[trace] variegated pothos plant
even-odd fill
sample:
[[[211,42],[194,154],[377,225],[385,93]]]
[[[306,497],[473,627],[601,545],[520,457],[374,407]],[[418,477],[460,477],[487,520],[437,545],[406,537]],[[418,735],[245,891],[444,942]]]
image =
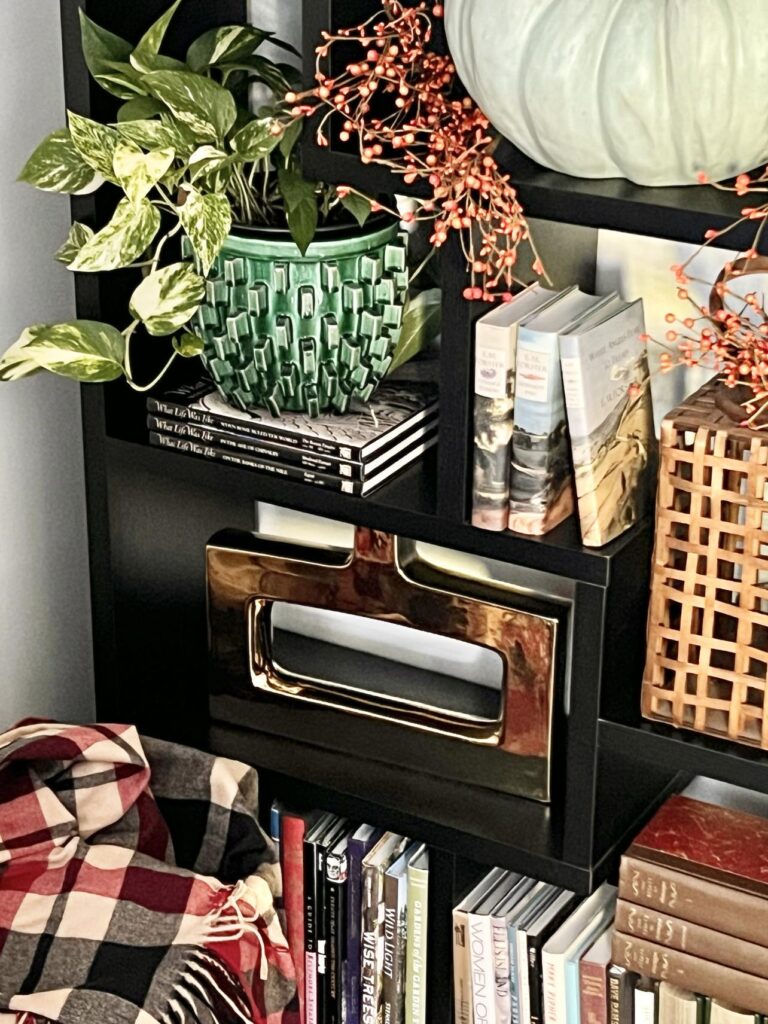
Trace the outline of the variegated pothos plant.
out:
[[[122,332],[110,324],[86,320],[29,326],[0,360],[0,380],[13,380],[45,369],[81,381],[106,382],[124,375],[136,390],[147,390],[159,381],[139,384],[133,377],[130,354],[131,339],[140,327],[152,336],[171,338],[172,350],[162,375],[177,355],[192,357],[202,352],[203,340],[188,326],[204,299],[206,277],[234,223],[255,225],[286,224],[302,252],[310,245],[320,217],[341,202],[362,225],[371,208],[358,194],[339,196],[334,188],[305,180],[299,169],[294,150],[302,128],[302,114],[294,116],[284,98],[296,83],[297,72],[291,65],[270,60],[258,52],[265,42],[296,53],[271,33],[251,26],[226,26],[207,31],[189,47],[183,62],[160,53],[169,24],[182,0],[177,0],[135,46],[96,25],[81,11],[82,47],[89,73],[107,91],[122,101],[115,124],[103,124],[70,111],[67,128],[51,135],[34,151],[19,179],[43,190],[74,195],[90,193],[108,182],[122,192],[109,223],[97,231],[76,222],[56,257],[74,271],[92,273],[138,267],[143,275],[130,300],[130,323]],[[196,257],[195,263],[165,260],[167,242],[184,233]],[[255,84],[261,92],[261,105],[254,113],[251,103]]]

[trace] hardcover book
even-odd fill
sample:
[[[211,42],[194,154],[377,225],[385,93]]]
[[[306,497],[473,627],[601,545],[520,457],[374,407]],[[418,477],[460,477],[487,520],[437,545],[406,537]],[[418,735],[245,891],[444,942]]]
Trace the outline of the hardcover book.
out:
[[[362,884],[362,861],[381,836],[381,831],[369,825],[361,825],[350,839],[347,848],[348,865],[347,902],[347,969],[345,975],[347,1024],[360,1024],[361,1018],[360,983],[361,957],[361,906]]]
[[[211,429],[237,433],[255,440],[355,462],[364,462],[414,429],[424,420],[434,416],[438,407],[437,385],[431,382],[390,380],[384,383],[368,403],[353,402],[349,412],[343,415],[328,413],[314,419],[305,414],[287,412],[275,418],[264,410],[241,411],[225,403],[210,380],[202,380],[193,385],[183,386],[165,394],[161,399],[149,398],[147,407],[150,414],[184,420]]]
[[[555,297],[557,293],[544,289],[537,282],[506,303],[494,309],[478,321],[475,330],[474,446],[473,499],[472,524],[481,528],[500,531],[507,528],[509,510],[510,444],[512,436],[517,338],[519,324]]]
[[[437,426],[437,414],[423,421],[410,433],[383,449],[365,463],[348,461],[281,445],[271,445],[236,433],[216,430],[183,420],[149,415],[146,422],[150,431],[192,441],[199,444],[241,453],[253,459],[291,468],[292,475],[299,479],[303,478],[302,469],[309,474],[322,474],[348,481],[365,481],[382,473],[405,452],[414,446],[417,442],[435,433]]]
[[[736,810],[680,796],[670,798],[637,837],[621,861],[619,896],[624,900],[761,945],[765,944],[768,933],[768,820]]]
[[[429,878],[429,852],[423,844],[413,854],[408,864],[407,881],[407,916],[405,1008],[405,1024],[427,1024],[426,1010],[427,946]]]
[[[541,312],[532,317],[520,327],[518,335],[515,407],[513,421],[509,530],[527,534],[540,535],[548,532],[574,512],[573,480],[558,343],[559,332],[577,317],[587,312],[598,300],[574,287],[564,292]]]
[[[407,895],[408,863],[418,849],[418,844],[411,844],[386,871],[384,881],[384,940],[383,945],[382,988],[383,1024],[404,1024],[405,1014],[405,979],[407,924]]]
[[[305,904],[304,881],[304,840],[308,826],[313,824],[316,816],[306,816],[287,811],[281,817],[281,838],[280,855],[284,886],[284,902],[288,940],[295,967],[300,1019],[301,1024],[306,1023],[305,992],[305,939],[304,920]]]
[[[499,1016],[500,1004],[504,1004],[504,992],[497,991],[497,945],[494,926],[496,909],[520,883],[521,875],[504,871],[495,887],[482,898],[467,908],[467,924],[473,1016],[475,1021],[481,1020],[493,1024],[505,1018]],[[507,957],[502,967],[506,972],[505,982],[508,989],[508,944]]]
[[[707,1024],[707,1000],[671,983],[663,982],[659,985],[659,1017],[658,1024]]]
[[[718,1000],[712,999],[710,1003],[708,1024],[764,1024],[764,1020],[761,1015],[745,1011],[731,1004]]]
[[[344,1003],[344,976],[347,957],[346,907],[348,876],[348,862],[347,849],[352,830],[346,830],[328,851],[326,858],[326,1024],[346,1024],[346,1011]]]
[[[362,873],[363,878],[361,940],[361,1010],[362,1024],[382,1024],[382,982],[384,930],[384,875],[388,867],[398,858],[408,843],[408,839],[390,832],[384,834],[363,860]]]
[[[542,914],[547,910],[558,897],[560,890],[551,884],[536,881],[507,916],[508,935],[510,958],[510,995],[513,1024],[531,1024],[531,979],[529,966],[526,959],[527,941],[525,930]],[[537,977],[537,988],[541,982]]]
[[[337,819],[330,813],[324,813],[306,834],[304,846],[305,942],[305,1012],[307,1024],[320,1024],[318,1013],[319,1009],[318,990],[318,941],[320,933],[319,923],[318,882],[318,844],[321,837],[333,826]]]
[[[747,1006],[751,1011],[768,1014],[768,980],[744,972],[654,944],[642,939],[627,936],[617,932],[614,936],[613,949],[614,962],[647,977],[672,983],[684,989],[736,1004]]]
[[[612,936],[610,930],[606,930],[595,942],[581,959],[579,966],[580,998],[580,1016],[581,1024],[608,1024],[608,972],[611,964],[612,948]]]
[[[553,899],[542,908],[538,909],[520,925],[517,931],[520,964],[527,965],[527,995],[525,1001],[525,1016],[526,1024],[544,1024],[544,1009],[542,979],[542,951],[545,944],[576,908],[580,902],[573,892],[566,890],[556,892]]]
[[[470,938],[468,923],[468,913],[478,902],[499,885],[506,873],[503,868],[493,868],[453,910],[453,967],[455,1024],[472,1024],[473,1016],[472,1001]]]
[[[434,431],[418,440],[373,476],[362,482],[346,479],[254,457],[247,453],[199,443],[190,439],[152,431],[149,436],[150,445],[156,446],[242,467],[344,493],[366,496],[417,459],[436,444],[438,434]]]
[[[634,1024],[657,1024],[658,982],[652,979],[644,978],[639,978],[635,980],[634,993]]]
[[[649,460],[654,433],[647,351],[641,337],[645,330],[642,299],[631,303],[607,304],[571,332],[560,336],[560,355],[582,540],[586,546],[601,546],[614,539],[645,516],[649,508]]]
[[[637,976],[629,971],[626,967],[613,963],[608,969],[608,1011],[610,1024],[633,1024],[634,1010],[634,987]]]
[[[317,985],[317,1002],[318,1024],[329,1024],[330,998],[330,979],[329,974],[330,956],[330,929],[331,906],[329,899],[329,887],[327,879],[327,860],[331,851],[348,828],[348,823],[343,819],[336,818],[328,830],[317,839],[315,845],[316,871],[316,883]]]
[[[616,930],[625,934],[641,938],[665,947],[728,966],[768,979],[768,947],[745,941],[707,927],[689,922],[661,911],[649,909],[620,899],[617,905]],[[768,943],[768,934],[763,937]]]

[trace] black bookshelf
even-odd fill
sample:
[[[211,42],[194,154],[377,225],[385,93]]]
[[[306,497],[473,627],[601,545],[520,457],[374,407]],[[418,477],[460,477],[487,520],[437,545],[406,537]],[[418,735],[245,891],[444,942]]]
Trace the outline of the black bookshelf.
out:
[[[144,731],[250,761],[261,770],[263,805],[274,795],[402,830],[431,844],[434,850],[429,1019],[440,1024],[450,1021],[450,908],[488,864],[502,864],[586,893],[613,871],[630,838],[668,792],[696,772],[764,791],[768,788],[768,757],[760,752],[641,723],[638,713],[652,529],[646,522],[602,550],[583,548],[574,519],[540,539],[475,530],[467,522],[471,468],[470,449],[472,326],[480,311],[460,299],[466,272],[457,246],[446,249],[443,265],[445,320],[440,376],[442,410],[439,447],[366,500],[149,446],[144,399],[120,384],[82,388],[98,714],[103,720],[134,720]],[[575,597],[569,717],[556,742],[556,795],[550,806],[502,795],[480,786],[461,785],[370,756],[361,742],[360,754],[331,753],[301,736],[288,717],[283,738],[260,731],[255,707],[243,701],[237,726],[211,720],[208,706],[205,545],[222,528],[253,530],[257,500],[351,522],[565,577],[573,582]],[[733,219],[740,201],[706,188],[645,190],[622,181],[585,182],[540,168],[505,144],[502,159],[513,173],[531,217],[698,242],[707,227],[722,227]],[[96,117],[110,117],[110,99],[89,82],[80,54],[76,0],[61,0],[68,107]],[[304,152],[309,171],[328,180],[345,181],[373,194],[393,190],[392,177],[347,155],[307,147]],[[113,31],[135,40],[168,4],[163,0],[116,4],[111,0],[79,0],[90,16]],[[187,0],[171,37],[178,51],[207,27],[245,19],[245,0]],[[76,282],[79,316],[108,319],[124,310],[131,274],[98,278],[81,275]],[[323,26],[356,22],[377,0],[304,0],[305,49],[309,55]],[[74,200],[75,216],[86,223],[102,220],[114,198],[106,193]],[[145,354],[141,368],[150,379],[154,366]]]

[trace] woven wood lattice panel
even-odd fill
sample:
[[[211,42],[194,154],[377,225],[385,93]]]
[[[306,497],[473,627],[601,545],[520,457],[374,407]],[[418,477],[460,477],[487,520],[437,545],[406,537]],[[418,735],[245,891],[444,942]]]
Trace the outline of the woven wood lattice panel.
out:
[[[655,546],[642,707],[644,717],[768,748],[768,433],[737,427],[714,403],[719,384],[712,381],[666,418],[662,428],[660,473]]]

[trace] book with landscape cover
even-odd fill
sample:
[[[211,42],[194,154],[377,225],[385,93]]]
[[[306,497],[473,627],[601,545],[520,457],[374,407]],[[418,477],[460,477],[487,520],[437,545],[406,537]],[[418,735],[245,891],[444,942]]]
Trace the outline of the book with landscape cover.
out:
[[[408,839],[387,831],[364,858],[362,869],[361,980],[361,1014],[362,1024],[381,1024],[381,1010],[384,926],[384,875],[387,869],[400,855],[408,843]]]
[[[616,929],[625,935],[638,937],[662,946],[751,973],[768,980],[768,947],[740,939],[701,925],[691,923],[664,912],[643,907],[620,899],[617,905]],[[768,933],[764,938],[768,944]]]
[[[326,489],[362,496],[366,496],[413,462],[437,443],[437,433],[435,429],[431,434],[420,439],[381,468],[379,472],[365,481],[350,480],[256,457],[246,453],[199,443],[190,439],[164,433],[150,432],[149,439],[151,445],[189,454],[309,484]]]
[[[518,329],[521,322],[557,295],[535,283],[508,302],[492,310],[478,321],[475,330],[474,449],[472,525],[482,528],[500,531],[507,528],[509,510],[510,444],[512,435],[515,380],[515,365]]]
[[[586,546],[601,546],[614,539],[645,516],[649,510],[650,484],[649,463],[654,434],[649,372],[646,346],[641,340],[645,326],[642,300],[629,303],[616,299],[560,338],[560,355],[582,540]]]
[[[768,932],[768,819],[683,796],[672,796],[636,838],[621,861],[619,897],[629,902],[760,945],[765,945]]]
[[[348,867],[347,900],[347,970],[345,975],[347,1024],[361,1024],[360,976],[361,962],[361,906],[362,884],[362,861],[381,836],[381,831],[370,825],[361,825],[350,839],[347,848]]]
[[[386,467],[419,440],[433,433],[437,427],[437,415],[421,422],[415,429],[365,462],[354,462],[317,454],[286,446],[269,444],[235,433],[216,430],[183,420],[149,415],[146,421],[150,431],[196,442],[200,444],[242,453],[256,459],[263,459],[283,465],[353,481],[364,481],[384,471]]]
[[[768,980],[716,963],[663,947],[639,938],[627,936],[616,931],[613,942],[613,959],[615,963],[643,976],[674,984],[684,989],[747,1007],[752,1011],[768,1015]]]
[[[276,418],[264,410],[242,411],[226,403],[208,378],[191,385],[182,386],[158,398],[148,398],[147,409],[152,415],[186,421],[211,429],[235,433],[260,441],[354,462],[365,462],[383,449],[414,430],[423,421],[435,416],[438,406],[437,386],[434,382],[390,379],[384,383],[368,403],[353,402],[347,414],[325,413],[314,419],[307,414],[286,412]]]
[[[427,1024],[426,1008],[427,988],[427,941],[429,881],[429,852],[423,843],[414,852],[408,864],[407,881],[407,929],[406,952],[406,987],[405,1024]]]
[[[562,293],[543,310],[521,325],[518,334],[515,402],[512,433],[509,530],[538,536],[548,532],[573,513],[575,506],[571,462],[558,343],[559,332],[577,317],[586,313],[598,300],[574,287]]]

